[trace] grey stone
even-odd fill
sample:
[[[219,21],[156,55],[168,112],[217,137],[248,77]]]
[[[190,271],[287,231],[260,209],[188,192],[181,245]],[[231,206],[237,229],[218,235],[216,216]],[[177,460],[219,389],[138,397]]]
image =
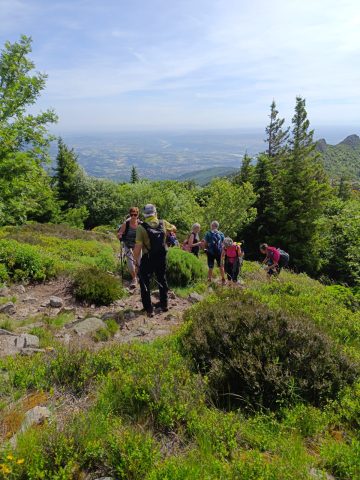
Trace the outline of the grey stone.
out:
[[[17,285],[15,288],[15,291],[19,294],[24,294],[26,291],[24,286],[20,284],[21,285]]]
[[[176,295],[173,291],[169,291],[168,294],[168,298],[174,300],[178,297]]]
[[[123,308],[124,308],[126,304],[124,304],[126,303],[120,300],[118,300],[114,302],[113,305]]]
[[[24,349],[31,348],[39,349],[39,339],[37,336],[25,333],[25,334],[16,335],[11,333],[0,335],[0,356],[15,355],[19,353]]]
[[[11,332],[4,329],[0,328],[0,335],[7,335],[16,336],[16,334],[14,334]]]
[[[124,318],[127,320],[131,320],[136,318],[136,314],[132,311],[129,311],[124,313]]]
[[[24,420],[20,428],[19,432],[25,432],[29,428],[34,425],[40,425],[44,423],[51,415],[50,411],[47,407],[41,406],[37,406],[26,412]]]
[[[49,299],[49,303],[52,308],[61,308],[63,305],[63,299],[59,297],[53,296],[52,295]]]
[[[41,303],[41,307],[47,307],[51,304],[50,303],[49,301],[44,301],[46,302]]]
[[[15,306],[13,302],[8,302],[0,306],[0,313],[9,314],[11,314],[10,315],[15,313]]]
[[[332,475],[328,473],[315,468],[311,468],[309,472],[310,476],[311,476],[316,480],[336,480],[336,478]]]
[[[5,287],[1,287],[3,288],[0,288],[0,297],[6,297],[10,295],[10,291],[9,288]]]
[[[100,319],[96,317],[91,317],[76,323],[76,324],[73,328],[74,331],[80,336],[95,332],[97,330],[101,328],[106,328],[106,324]]]
[[[24,356],[30,356],[36,353],[42,353],[46,352],[46,350],[41,348],[23,348],[22,350],[21,348],[20,354]]]
[[[189,294],[188,299],[191,303],[196,303],[201,302],[204,298],[203,296],[195,292],[193,292]]]
[[[76,313],[76,307],[73,307],[69,306],[67,307],[63,307],[61,310],[61,312],[66,313]]]
[[[30,296],[25,297],[22,301],[25,303],[29,303],[32,304],[37,303],[37,298]]]

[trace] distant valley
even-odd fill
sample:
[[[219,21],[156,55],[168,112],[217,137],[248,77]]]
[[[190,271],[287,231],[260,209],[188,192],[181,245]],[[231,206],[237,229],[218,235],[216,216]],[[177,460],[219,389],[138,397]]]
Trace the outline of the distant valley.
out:
[[[266,149],[263,132],[259,130],[251,132],[227,131],[180,133],[148,132],[84,135],[64,135],[64,141],[77,153],[79,163],[89,175],[124,182],[129,181],[131,168],[135,166],[141,178],[160,179],[192,180],[201,185],[208,183],[214,176],[228,176],[241,166],[243,155],[247,152],[251,157]],[[322,154],[325,166],[331,177],[335,179],[345,176],[350,179],[360,180],[360,138],[356,135],[350,135],[336,145],[330,145],[324,138],[317,142],[318,151]],[[51,148],[51,155],[54,161],[58,148],[54,143]],[[332,142],[335,137],[333,131],[329,131],[327,136]]]

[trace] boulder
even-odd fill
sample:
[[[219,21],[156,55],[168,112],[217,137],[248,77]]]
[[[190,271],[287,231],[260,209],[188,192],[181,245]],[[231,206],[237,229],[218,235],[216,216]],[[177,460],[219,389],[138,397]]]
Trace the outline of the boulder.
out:
[[[6,297],[10,295],[10,291],[9,288],[5,287],[1,287],[3,288],[0,288],[0,297]]]
[[[101,328],[106,328],[106,323],[105,325],[104,321],[99,318],[95,317],[91,317],[76,323],[73,327],[72,329],[80,336],[92,333],[96,331]]]
[[[26,291],[24,286],[20,284],[21,285],[17,285],[15,288],[16,293],[20,294],[24,294]]]
[[[196,303],[201,302],[204,298],[204,297],[196,292],[193,292],[189,294],[188,299],[191,303]]]
[[[15,306],[13,302],[8,302],[0,306],[0,313],[6,314],[10,314],[10,315],[15,313]]]
[[[0,335],[0,356],[17,355],[15,354],[21,353],[23,349],[39,349],[39,338],[34,335],[25,333],[18,335],[8,332]]]
[[[29,428],[34,425],[40,425],[44,423],[51,415],[50,411],[47,407],[41,406],[36,406],[30,410],[26,412],[24,420],[20,428],[19,432],[25,432]]]
[[[55,308],[61,308],[63,305],[63,299],[59,297],[53,296],[52,295],[49,299],[49,301],[50,307]]]

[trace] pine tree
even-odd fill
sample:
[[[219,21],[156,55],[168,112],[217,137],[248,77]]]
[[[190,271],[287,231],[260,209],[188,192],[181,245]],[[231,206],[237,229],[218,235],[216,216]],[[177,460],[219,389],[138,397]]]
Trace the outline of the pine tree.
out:
[[[271,111],[269,116],[270,122],[266,129],[267,139],[266,137],[267,148],[266,152],[269,157],[275,157],[280,154],[284,152],[289,135],[289,127],[283,130],[285,119],[278,118],[278,112],[274,99],[270,107]]]
[[[64,210],[75,207],[78,199],[77,182],[78,177],[81,175],[81,169],[77,161],[77,156],[73,149],[69,149],[65,144],[61,138],[58,141],[58,153],[56,159],[57,164],[55,170],[54,181],[57,191],[58,198],[62,203],[62,209]]]
[[[135,183],[139,182],[140,179],[136,168],[133,164],[131,171],[131,176],[130,183],[134,184]]]
[[[280,246],[289,250],[293,260],[298,267],[307,269],[310,273],[316,271],[318,259],[314,251],[315,238],[317,230],[317,222],[323,211],[330,187],[319,155],[316,151],[316,146],[313,140],[313,130],[308,129],[310,125],[305,106],[305,99],[297,96],[296,100],[295,113],[292,119],[292,137],[290,141],[290,149],[284,161],[284,167],[279,176],[281,191],[281,202],[276,213],[279,229],[276,238]]]
[[[340,180],[339,186],[338,189],[338,193],[337,195],[341,200],[346,201],[350,199],[352,195],[352,191],[350,182],[343,176],[342,176]]]
[[[244,184],[244,183],[248,182],[252,183],[254,179],[254,172],[255,168],[252,164],[252,159],[246,152],[243,158],[239,173],[234,177],[234,183],[240,185]]]

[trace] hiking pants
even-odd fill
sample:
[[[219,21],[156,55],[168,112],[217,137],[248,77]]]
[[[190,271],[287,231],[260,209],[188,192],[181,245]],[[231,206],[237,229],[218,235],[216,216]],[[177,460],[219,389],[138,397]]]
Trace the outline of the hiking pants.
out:
[[[240,269],[242,265],[242,258],[236,258],[234,262],[232,264],[226,256],[225,260],[225,264],[224,267],[227,278],[230,281],[237,282],[239,273],[240,273]]]
[[[161,307],[168,307],[168,285],[166,279],[166,253],[165,253],[155,257],[151,257],[148,253],[142,256],[139,271],[139,280],[141,293],[141,297],[144,309],[148,312],[152,311],[153,309],[151,301],[151,295],[150,284],[153,274],[155,274],[156,279],[159,289]]]

